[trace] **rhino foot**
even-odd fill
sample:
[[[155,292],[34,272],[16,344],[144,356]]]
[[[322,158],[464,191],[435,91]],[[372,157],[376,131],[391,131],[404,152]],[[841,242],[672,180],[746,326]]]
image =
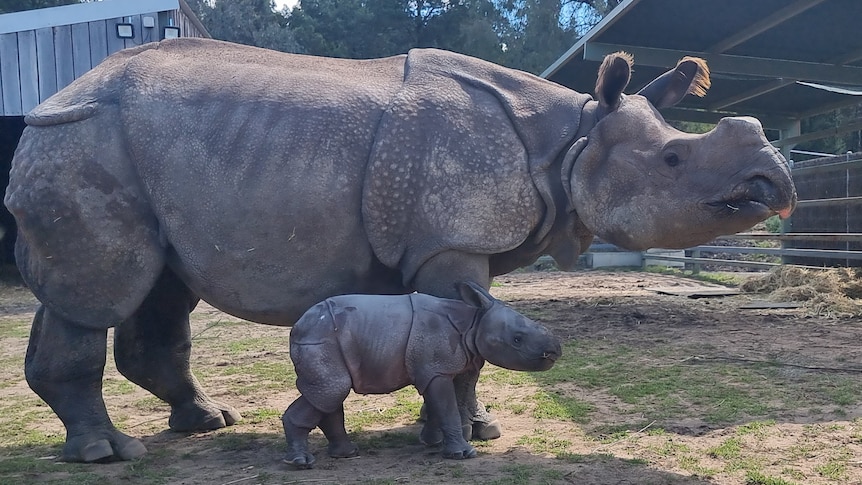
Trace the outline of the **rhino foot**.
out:
[[[490,440],[500,438],[502,429],[498,420],[490,415],[487,416],[491,418],[490,422],[479,421],[473,420],[471,438],[477,440]]]
[[[196,400],[184,405],[173,406],[169,422],[170,429],[177,432],[204,431],[217,429],[232,425],[242,419],[240,413],[230,406],[208,400],[201,402]]]
[[[148,451],[140,441],[114,429],[106,433],[91,433],[68,438],[63,449],[61,460],[68,462],[83,462],[87,463],[104,462],[116,460],[132,460],[140,457]]]
[[[476,449],[466,443],[465,444],[452,448],[453,449],[445,448],[442,452],[442,456],[447,459],[467,459],[476,457],[477,453]]]
[[[293,450],[288,452],[283,461],[289,465],[296,469],[311,469],[316,461],[312,453],[305,451]]]
[[[358,456],[359,452],[358,448],[352,441],[345,441],[347,442],[335,443],[330,443],[328,446],[328,453],[331,458],[348,458]]]

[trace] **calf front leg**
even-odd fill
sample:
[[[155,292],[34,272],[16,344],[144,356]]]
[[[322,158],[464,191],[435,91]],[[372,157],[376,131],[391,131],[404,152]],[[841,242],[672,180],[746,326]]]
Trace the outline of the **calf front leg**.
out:
[[[486,289],[490,288],[490,277],[488,255],[474,254],[451,250],[441,253],[428,260],[417,273],[413,285],[416,291],[444,298],[461,299],[455,285],[460,282],[471,281]],[[456,375],[454,385],[459,410],[463,420],[465,438],[485,440],[500,438],[501,428],[498,420],[487,411],[476,395],[476,385],[478,381],[478,372]],[[427,423],[421,434],[423,443],[432,444],[439,442],[439,432]]]
[[[147,452],[141,441],[119,432],[110,421],[102,395],[102,380],[106,356],[107,330],[86,328],[59,316],[41,305],[35,315],[25,359],[25,375],[29,385],[54,411],[66,427],[67,432],[66,441],[62,453],[62,460],[76,462],[95,462],[116,459],[126,460],[136,458]]]
[[[442,454],[444,458],[457,459],[472,458],[476,456],[476,450],[463,438],[461,419],[452,379],[441,376],[433,378],[424,393],[425,402],[428,407],[429,418],[428,423],[438,425],[443,435],[443,447]]]

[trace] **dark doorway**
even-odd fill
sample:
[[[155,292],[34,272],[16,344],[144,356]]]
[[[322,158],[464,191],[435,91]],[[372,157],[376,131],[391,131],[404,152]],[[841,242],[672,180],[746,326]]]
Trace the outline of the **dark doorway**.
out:
[[[9,181],[9,176],[13,155],[25,127],[24,117],[0,117],[0,184],[3,196]],[[6,266],[14,263],[14,246],[17,230],[14,219],[4,205],[0,204],[0,231],[2,235],[0,239],[0,266]]]

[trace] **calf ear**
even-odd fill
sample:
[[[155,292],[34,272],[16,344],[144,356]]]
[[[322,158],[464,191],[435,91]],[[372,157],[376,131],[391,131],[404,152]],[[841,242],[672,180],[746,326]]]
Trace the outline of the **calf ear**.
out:
[[[469,305],[487,310],[492,306],[495,300],[482,286],[470,281],[469,281],[459,283],[456,285],[462,300]]]
[[[686,57],[678,62],[676,67],[655,79],[637,93],[647,98],[658,109],[673,106],[683,99],[686,94],[692,94],[700,97],[704,96],[710,86],[709,69],[705,60],[694,57]]]
[[[623,91],[630,81],[633,58],[630,54],[623,52],[616,52],[605,57],[599,69],[597,79],[595,92],[599,103],[608,112],[615,110],[618,107]]]

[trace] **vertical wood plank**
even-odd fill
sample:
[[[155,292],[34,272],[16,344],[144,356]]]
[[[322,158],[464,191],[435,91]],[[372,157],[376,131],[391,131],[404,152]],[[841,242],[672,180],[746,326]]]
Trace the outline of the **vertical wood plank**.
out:
[[[135,15],[130,17],[125,18],[130,21],[136,34],[133,38],[129,39],[125,39],[125,47],[132,47],[137,46],[142,44],[141,37],[138,33],[142,32],[141,15]]]
[[[39,104],[39,94],[37,61],[36,42],[36,35],[34,30],[17,32],[20,83],[22,111],[25,115]]]
[[[75,78],[80,77],[92,68],[90,55],[89,40],[89,25],[86,23],[79,23],[71,25],[72,41],[72,52]]]
[[[20,116],[23,114],[20,95],[19,72],[17,48],[17,37],[16,33],[8,33],[4,34],[0,34],[0,67],[0,76],[2,76],[2,93],[0,93],[4,99],[4,110],[3,114],[7,116]]]
[[[115,18],[106,20],[107,42],[107,48],[108,56],[125,48],[125,44],[124,39],[117,37],[116,26],[119,23],[123,23],[122,18]],[[134,32],[135,37],[141,34],[138,32]]]
[[[106,23],[103,19],[99,21],[93,21],[89,22],[89,38],[90,50],[91,66],[95,67],[105,59],[108,55],[107,44],[107,36]]]
[[[4,108],[3,82],[3,60],[4,59],[0,58],[0,116],[4,116],[6,114]]]
[[[53,27],[54,39],[54,49],[56,65],[56,86],[58,91],[69,85],[75,79],[74,66],[74,58],[72,44],[71,25]]]
[[[52,28],[43,28],[35,31],[39,90],[39,102],[42,102],[52,95],[57,92],[57,77],[55,53],[54,40],[54,34]]]

